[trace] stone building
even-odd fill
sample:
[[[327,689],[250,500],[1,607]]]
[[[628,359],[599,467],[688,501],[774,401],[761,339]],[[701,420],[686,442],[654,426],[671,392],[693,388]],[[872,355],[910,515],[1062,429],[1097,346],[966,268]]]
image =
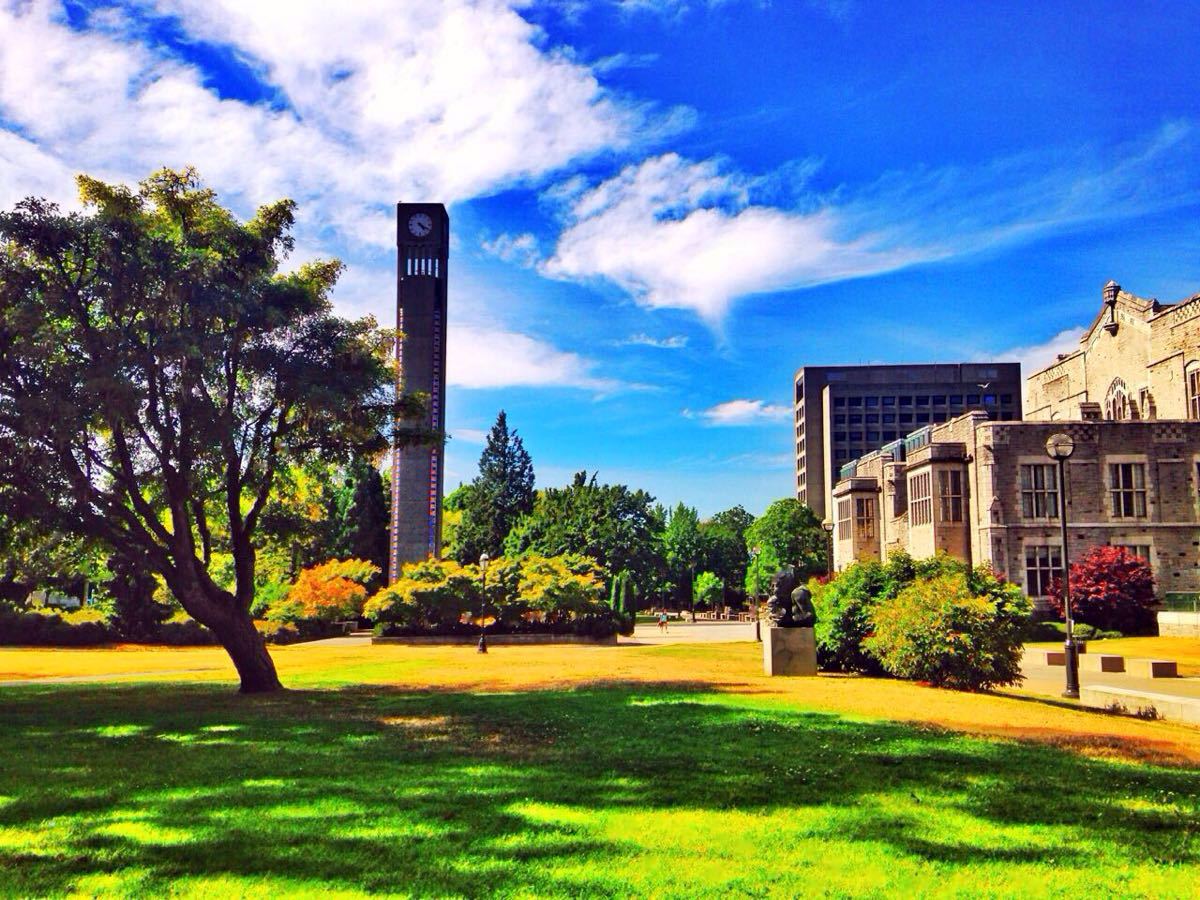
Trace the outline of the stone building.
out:
[[[1016,363],[939,364],[802,367],[794,375],[795,405],[796,497],[822,518],[829,517],[829,497],[840,466],[899,438],[924,425],[942,423],[971,409],[986,410],[992,418],[1004,421],[1022,418],[1020,365]]]
[[[1158,421],[995,422],[977,411],[916,432],[844,467],[833,493],[835,512],[834,557],[838,570],[855,559],[884,559],[901,548],[918,559],[943,552],[974,564],[987,564],[1038,600],[1045,597],[1052,578],[1062,570],[1057,465],[1045,455],[1046,438],[1063,430],[1075,440],[1075,451],[1065,467],[1070,558],[1075,559],[1096,545],[1121,545],[1150,561],[1161,593],[1200,590],[1200,422]]]
[[[1114,280],[1104,286],[1102,308],[1080,341],[1080,349],[1059,357],[1055,363],[1028,377],[1024,418],[1034,420],[1085,420],[1098,418],[1119,420],[1200,419],[1200,293],[1172,304],[1141,298],[1124,291]]]

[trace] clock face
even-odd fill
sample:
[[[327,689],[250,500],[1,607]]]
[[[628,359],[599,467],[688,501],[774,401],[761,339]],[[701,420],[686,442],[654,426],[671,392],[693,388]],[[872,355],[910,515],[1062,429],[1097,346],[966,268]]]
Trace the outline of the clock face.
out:
[[[422,238],[430,234],[433,226],[433,222],[430,216],[425,213],[416,213],[411,216],[408,221],[408,229],[413,236]]]

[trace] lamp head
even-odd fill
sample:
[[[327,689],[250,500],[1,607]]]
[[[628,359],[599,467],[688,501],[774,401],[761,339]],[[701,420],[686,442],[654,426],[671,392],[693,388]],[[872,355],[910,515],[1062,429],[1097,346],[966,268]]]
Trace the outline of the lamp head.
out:
[[[1065,460],[1071,457],[1075,448],[1074,440],[1069,434],[1059,432],[1051,435],[1047,440],[1045,446],[1046,452],[1049,457],[1057,461]]]
[[[480,568],[482,571],[486,571],[490,558],[488,554],[485,552],[480,556],[479,563]]]
[[[834,523],[830,520],[827,519],[822,522],[822,527],[824,531],[828,534],[832,533],[834,529]]]

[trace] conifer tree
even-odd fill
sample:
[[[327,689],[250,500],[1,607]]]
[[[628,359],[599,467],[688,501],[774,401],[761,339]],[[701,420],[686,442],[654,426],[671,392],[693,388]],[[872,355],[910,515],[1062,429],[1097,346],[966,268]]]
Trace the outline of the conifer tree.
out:
[[[463,501],[463,516],[449,554],[461,563],[475,562],[484,551],[493,558],[502,555],[505,539],[518,520],[532,511],[534,503],[534,472],[532,460],[516,430],[510,432],[505,411],[500,410],[480,458],[478,477],[467,487]]]

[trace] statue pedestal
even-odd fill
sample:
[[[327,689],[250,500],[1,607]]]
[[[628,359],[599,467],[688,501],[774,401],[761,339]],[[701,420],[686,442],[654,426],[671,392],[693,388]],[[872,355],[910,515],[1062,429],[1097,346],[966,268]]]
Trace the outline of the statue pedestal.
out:
[[[767,676],[815,676],[817,672],[814,632],[812,628],[790,628],[768,627],[763,630],[763,651],[764,671]]]

